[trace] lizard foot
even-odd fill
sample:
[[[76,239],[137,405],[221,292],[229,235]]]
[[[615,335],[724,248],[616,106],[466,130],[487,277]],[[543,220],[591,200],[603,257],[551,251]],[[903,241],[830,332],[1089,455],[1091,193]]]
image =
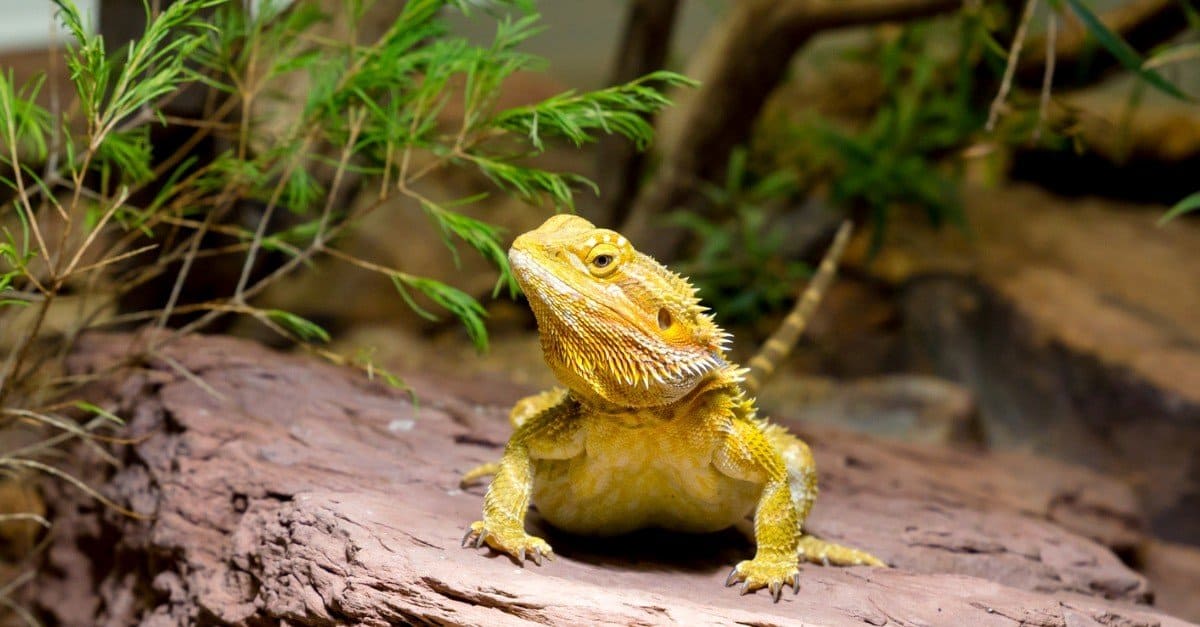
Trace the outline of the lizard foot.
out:
[[[542,539],[528,534],[521,530],[514,530],[502,529],[494,530],[488,529],[483,521],[475,521],[468,529],[464,536],[462,544],[464,548],[471,545],[479,547],[485,543],[492,548],[516,558],[517,562],[523,564],[527,556],[533,561],[540,566],[543,558],[553,559],[553,552],[549,544]]]
[[[775,602],[779,601],[784,586],[789,585],[793,587],[794,593],[799,591],[799,573],[796,562],[792,560],[780,560],[761,558],[743,561],[733,568],[726,580],[726,587],[742,582],[741,591],[743,595],[764,587],[768,588]]]
[[[810,535],[805,534],[801,537],[798,552],[799,560],[817,564],[843,566],[850,566],[861,565],[879,567],[887,567],[887,563],[864,551],[825,541]]]

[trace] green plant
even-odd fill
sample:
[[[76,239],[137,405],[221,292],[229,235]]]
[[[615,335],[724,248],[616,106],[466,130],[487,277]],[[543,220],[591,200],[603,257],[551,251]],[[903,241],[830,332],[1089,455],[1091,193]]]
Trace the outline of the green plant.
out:
[[[356,25],[345,39],[330,38],[317,30],[327,20],[314,1],[266,2],[251,16],[234,0],[179,0],[158,13],[147,6],[144,34],[116,51],[89,30],[71,0],[58,0],[59,17],[75,40],[65,57],[74,97],[53,99],[49,109],[37,104],[44,77],[19,87],[10,73],[0,74],[0,182],[11,194],[0,207],[0,345],[9,347],[0,367],[0,430],[47,426],[58,432],[31,446],[0,452],[0,469],[45,472],[79,483],[38,459],[70,438],[92,439],[92,431],[119,419],[77,397],[79,377],[67,377],[60,360],[81,331],[119,324],[147,323],[164,330],[149,334],[130,362],[155,353],[166,343],[229,315],[242,315],[327,358],[396,380],[373,364],[331,353],[319,346],[330,337],[321,327],[292,313],[259,307],[254,298],[276,281],[324,255],[391,278],[401,298],[427,318],[443,310],[461,319],[480,350],[486,347],[485,311],[469,294],[444,283],[354,256],[338,248],[340,238],[393,197],[404,197],[438,226],[452,252],[459,240],[496,265],[498,289],[517,290],[496,227],[455,210],[482,197],[430,198],[414,184],[440,169],[465,168],[483,173],[500,193],[569,211],[575,191],[592,184],[578,175],[541,169],[527,164],[553,138],[583,145],[606,133],[618,133],[644,145],[652,134],[642,115],[669,104],[658,88],[688,82],[665,71],[619,86],[591,92],[563,94],[530,106],[500,110],[495,101],[502,82],[516,71],[540,68],[544,61],[518,50],[519,43],[538,32],[538,16],[527,1],[483,3],[472,0],[408,0],[393,23],[375,41],[358,41]],[[180,304],[180,292],[199,260],[230,256],[241,261],[240,275],[227,293],[204,302]],[[450,34],[441,17],[445,10],[474,11],[487,4],[506,5],[491,45],[478,46]],[[114,311],[116,299],[162,276],[174,287],[166,301],[142,311]],[[209,89],[206,110],[196,119],[168,119],[161,108],[187,88]],[[167,122],[195,130],[173,155],[153,155],[150,127]],[[298,106],[276,106],[265,120],[260,107],[285,100],[280,87],[299,80],[308,85]],[[230,147],[205,163],[192,157],[191,147],[214,136]],[[339,199],[356,180],[371,198],[348,209]],[[353,26],[360,22],[372,2],[357,0],[344,4]],[[247,199],[258,202],[257,222],[247,226],[238,210]],[[179,313],[194,316],[172,332],[164,328]],[[65,328],[48,326],[61,312],[72,312]],[[462,113],[448,121],[445,106],[454,99]],[[266,267],[261,260],[268,250],[282,259]]]
[[[1187,213],[1200,210],[1200,191],[1189,195],[1178,202],[1167,211],[1159,221],[1160,225]]]
[[[799,169],[821,174],[829,183],[829,199],[836,205],[867,210],[872,223],[872,252],[878,251],[891,212],[901,205],[921,209],[935,227],[947,222],[963,225],[964,219],[958,184],[962,165],[947,157],[966,142],[982,123],[984,114],[971,98],[976,79],[974,68],[982,51],[979,22],[967,15],[957,18],[958,38],[951,56],[936,54],[936,50],[947,46],[944,35],[931,24],[919,22],[904,26],[899,34],[885,41],[877,50],[865,52],[864,60],[879,68],[883,98],[863,128],[847,128],[815,115],[790,129],[788,141],[807,146],[807,153],[799,155]]]
[[[776,217],[779,203],[796,199],[799,188],[795,175],[787,170],[760,175],[748,169],[746,149],[740,148],[732,152],[723,185],[705,185],[703,190],[720,218],[710,219],[689,211],[678,211],[668,215],[668,222],[695,233],[698,247],[688,261],[678,264],[678,269],[693,281],[706,303],[719,313],[722,320],[732,324],[748,323],[760,318],[763,313],[784,309],[794,299],[801,281],[810,272],[806,264],[781,255],[786,233],[771,226],[771,218]]]
[[[1158,71],[1161,67],[1200,57],[1200,43],[1193,41],[1200,30],[1200,14],[1193,2],[1182,0],[1177,4],[1186,20],[1189,40],[1160,44],[1145,58],[1118,33],[1113,31],[1083,0],[1046,0],[1051,9],[1047,16],[1048,41],[1053,45],[1059,15],[1072,14],[1078,19],[1094,43],[1113,56],[1124,69],[1138,79],[1132,92],[1126,114],[1127,119],[1142,100],[1143,86],[1148,86],[1177,100],[1193,103],[1197,100]],[[1006,97],[1023,41],[1021,37],[1017,37],[1010,48],[1008,65],[1003,83],[993,105],[993,118]],[[1159,221],[1160,226],[1181,215],[1200,208],[1200,191],[1182,199],[1168,210]],[[1054,52],[1050,51],[1046,65],[1038,116],[1040,129],[1050,97],[1053,80]],[[1027,0],[1018,33],[1023,32],[1034,16],[1035,0]],[[1074,144],[1073,149],[1080,150],[1080,146]]]

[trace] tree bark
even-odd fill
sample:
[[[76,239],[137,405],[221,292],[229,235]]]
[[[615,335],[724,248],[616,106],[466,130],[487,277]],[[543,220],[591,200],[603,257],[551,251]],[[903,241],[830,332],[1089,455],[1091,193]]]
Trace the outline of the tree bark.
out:
[[[679,4],[678,0],[631,0],[621,41],[610,84],[621,84],[663,68],[669,51]],[[644,166],[646,156],[628,139],[615,135],[608,135],[599,142],[597,153],[597,181],[600,191],[600,207],[594,221],[604,225],[620,224],[628,215]]]

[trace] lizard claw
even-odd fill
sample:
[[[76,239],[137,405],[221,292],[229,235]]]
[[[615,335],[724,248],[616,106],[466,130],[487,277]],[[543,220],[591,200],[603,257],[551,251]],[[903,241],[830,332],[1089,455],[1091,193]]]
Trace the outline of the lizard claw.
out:
[[[518,529],[514,531],[504,528],[488,529],[483,521],[477,521],[471,525],[464,537],[462,543],[464,548],[473,543],[477,549],[485,544],[496,550],[507,554],[515,558],[518,563],[524,563],[527,557],[540,567],[543,558],[550,559],[553,554],[551,547],[542,539],[527,534],[522,530]]]
[[[488,534],[486,530],[481,528],[477,529],[473,526],[468,528],[462,539],[461,547],[466,548],[473,545],[474,549],[482,546],[486,540]]]
[[[799,591],[799,574],[796,564],[788,560],[781,561],[768,558],[758,558],[739,563],[730,573],[726,580],[726,586],[731,586],[741,581],[740,593],[744,595],[765,587],[775,602],[780,600],[785,585],[792,585],[795,591]]]

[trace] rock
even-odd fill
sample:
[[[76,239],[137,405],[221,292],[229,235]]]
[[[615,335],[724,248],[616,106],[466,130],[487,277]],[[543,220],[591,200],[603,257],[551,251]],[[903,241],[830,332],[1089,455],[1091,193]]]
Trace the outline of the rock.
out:
[[[1063,200],[1028,185],[996,189],[968,188],[965,195],[970,237],[952,228],[935,233],[925,225],[898,219],[890,224],[887,242],[876,260],[864,261],[865,241],[852,248],[847,261],[850,271],[883,283],[894,293],[900,309],[894,324],[907,347],[898,369],[932,374],[964,385],[975,397],[986,444],[993,448],[1027,450],[1090,466],[1134,483],[1156,533],[1174,541],[1200,543],[1200,446],[1200,294],[1192,260],[1200,245],[1200,223],[1179,219],[1161,228],[1155,222],[1164,209],[1083,199]],[[853,377],[880,373],[849,372]]]
[[[842,382],[818,377],[799,378],[792,376],[769,379],[759,396],[760,407],[769,415],[779,414],[781,410],[807,424],[823,424],[870,433],[875,436],[915,442],[980,445],[980,428],[974,399],[965,387],[938,378],[918,375],[895,375]]]
[[[66,625],[301,624],[690,624],[833,625],[898,623],[1008,625],[1015,621],[1040,625],[1108,624],[1173,626],[1186,624],[1143,605],[1151,595],[1146,582],[1102,546],[1055,523],[1055,507],[1081,501],[1124,520],[1124,497],[1098,494],[1110,487],[1088,473],[1041,461],[880,442],[826,428],[807,430],[825,475],[811,529],[828,537],[868,548],[897,566],[891,569],[805,567],[800,592],[774,605],[765,593],[743,598],[721,585],[730,565],[750,554],[750,545],[734,531],[705,537],[651,532],[602,542],[545,531],[560,557],[542,567],[518,567],[506,558],[458,546],[465,526],[480,515],[481,490],[459,491],[458,474],[475,464],[495,459],[507,435],[503,407],[480,405],[413,378],[421,404],[415,408],[406,392],[367,382],[357,373],[231,339],[192,336],[162,350],[194,375],[189,377],[154,359],[114,381],[105,405],[127,418],[133,442],[121,452],[127,464],[101,483],[109,495],[146,518],[129,518],[78,497],[74,505],[56,498],[56,538],[26,599],[48,622]],[[69,364],[76,374],[110,370],[132,342],[129,336],[85,337]]]
[[[1193,546],[1154,540],[1145,544],[1137,556],[1143,571],[1155,584],[1155,603],[1173,614],[1192,621],[1200,621],[1200,597],[1197,593],[1197,586],[1200,581],[1200,548]]]

